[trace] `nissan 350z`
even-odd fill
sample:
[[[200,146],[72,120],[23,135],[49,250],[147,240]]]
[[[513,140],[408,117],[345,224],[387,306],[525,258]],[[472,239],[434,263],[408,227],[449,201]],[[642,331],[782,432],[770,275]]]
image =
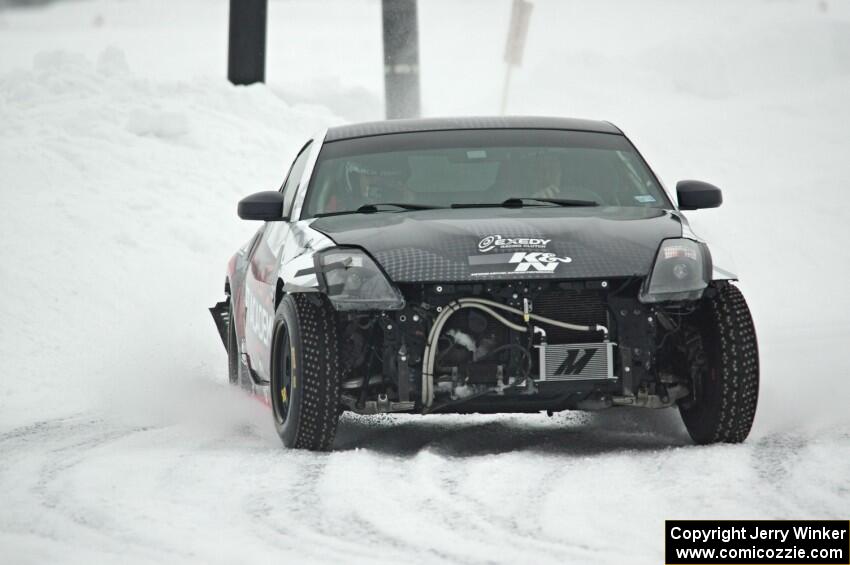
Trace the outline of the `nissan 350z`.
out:
[[[676,204],[628,138],[611,123],[557,118],[468,118],[389,121],[333,127],[310,139],[297,155],[280,190],[255,193],[239,202],[238,216],[263,223],[229,261],[222,300],[210,310],[227,351],[229,380],[263,397],[270,404],[274,425],[286,447],[330,450],[341,413],[473,413],[616,409],[620,407],[677,408],[695,443],[740,442],[747,438],[756,410],[759,381],[758,351],[753,321],[733,272],[716,262],[707,243],[692,232],[683,211],[720,206],[721,190],[702,181],[679,181]]]

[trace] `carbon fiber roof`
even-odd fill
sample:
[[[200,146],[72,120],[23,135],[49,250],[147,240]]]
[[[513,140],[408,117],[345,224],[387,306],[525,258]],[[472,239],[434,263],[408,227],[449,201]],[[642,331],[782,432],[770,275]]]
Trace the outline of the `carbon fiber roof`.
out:
[[[568,118],[527,116],[505,117],[469,117],[404,119],[359,123],[329,128],[324,141],[333,141],[361,137],[398,133],[466,129],[553,129],[596,132],[614,134],[621,134],[620,130],[610,122]]]

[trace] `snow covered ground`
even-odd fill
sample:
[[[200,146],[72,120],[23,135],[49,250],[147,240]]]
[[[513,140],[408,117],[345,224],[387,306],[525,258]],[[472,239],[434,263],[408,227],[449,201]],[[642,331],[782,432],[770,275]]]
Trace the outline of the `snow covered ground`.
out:
[[[626,130],[671,188],[679,178],[703,178],[724,188],[724,207],[690,215],[699,231],[734,254],[759,331],[763,388],[754,433],[743,446],[691,447],[674,412],[621,411],[596,415],[345,418],[333,453],[320,455],[282,450],[265,407],[225,386],[224,355],[206,308],[220,298],[226,259],[256,228],[235,218],[235,203],[242,195],[278,185],[292,155],[308,134],[329,123],[381,117],[380,7],[375,0],[270,0],[269,86],[233,87],[224,81],[227,3],[222,0],[61,1],[38,9],[0,9],[0,403],[0,555],[9,562],[215,562],[293,560],[300,562],[508,562],[661,563],[664,518],[847,518],[850,511],[850,376],[844,355],[850,336],[848,222],[850,218],[850,4],[833,0],[707,2],[684,0],[566,2],[536,0],[524,66],[514,74],[509,111],[610,119]],[[502,78],[501,56],[510,2],[420,0],[424,111],[429,115],[497,112]]]

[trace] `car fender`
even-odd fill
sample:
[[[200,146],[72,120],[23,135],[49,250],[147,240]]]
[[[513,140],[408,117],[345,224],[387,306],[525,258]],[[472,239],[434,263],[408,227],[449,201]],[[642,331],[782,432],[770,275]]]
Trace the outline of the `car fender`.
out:
[[[317,252],[336,245],[334,241],[324,234],[310,227],[314,219],[292,222],[290,235],[284,243],[283,249],[280,255],[280,262],[278,270],[279,285],[279,293],[275,301],[276,308],[283,294],[301,292],[317,292],[321,290],[315,268],[314,256]]]
[[[739,279],[734,261],[730,253],[726,250],[717,246],[712,246],[710,242],[699,236],[692,230],[686,218],[679,212],[677,215],[682,222],[682,237],[688,238],[705,244],[710,249],[712,264],[712,272],[711,281],[733,280],[737,281]]]
[[[263,232],[263,227],[260,227],[251,238],[244,243],[230,259],[228,263],[225,283],[226,287],[225,292],[229,296],[233,310],[234,319],[237,342],[241,343],[245,335],[245,281],[250,262],[250,251]]]

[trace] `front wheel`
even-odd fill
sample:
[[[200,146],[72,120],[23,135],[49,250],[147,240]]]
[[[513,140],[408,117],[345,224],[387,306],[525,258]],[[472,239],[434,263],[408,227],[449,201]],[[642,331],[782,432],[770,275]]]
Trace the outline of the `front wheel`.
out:
[[[692,394],[680,404],[680,412],[689,434],[697,444],[724,443],[738,443],[744,441],[750,432],[757,406],[759,383],[759,361],[755,329],[748,306],[740,290],[731,284],[725,284],[708,290],[696,324],[693,328],[696,340],[688,340],[699,349],[691,359],[693,370]]]
[[[334,311],[325,297],[317,294],[296,294],[284,296],[276,312],[273,338],[270,393],[275,426],[279,436],[286,447],[314,450],[328,450],[332,445],[338,423],[340,394],[340,372],[337,348],[337,331]]]

